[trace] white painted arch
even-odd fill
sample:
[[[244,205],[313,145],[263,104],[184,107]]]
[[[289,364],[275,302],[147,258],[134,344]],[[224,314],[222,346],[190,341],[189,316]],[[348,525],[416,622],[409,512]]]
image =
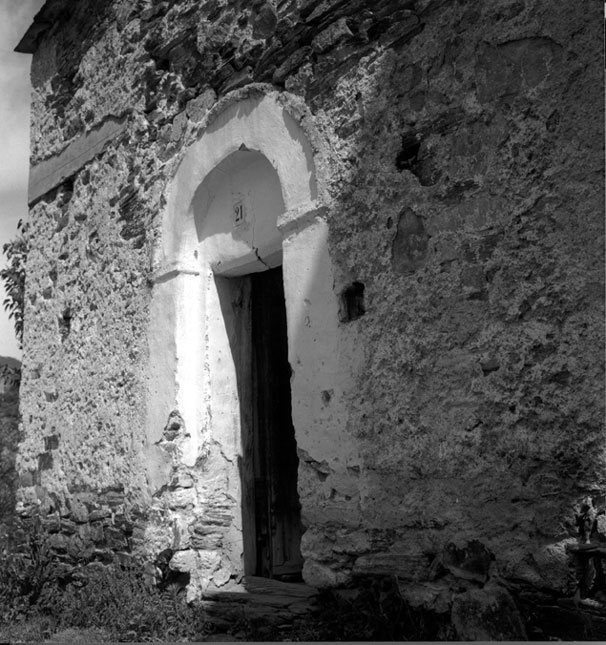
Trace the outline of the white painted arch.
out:
[[[156,256],[156,266],[160,271],[197,269],[204,260],[194,258],[196,239],[193,209],[193,197],[200,184],[219,164],[238,151],[245,150],[256,151],[264,155],[276,171],[281,187],[284,209],[280,223],[282,227],[319,208],[315,156],[308,137],[301,126],[283,105],[276,100],[278,93],[251,95],[236,101],[237,95],[223,107],[222,103],[209,118],[210,123],[199,140],[189,149],[181,162],[168,190],[167,203],[162,230],[160,257]]]
[[[219,569],[237,573],[242,566],[242,518],[237,516],[241,497],[237,466],[241,450],[236,368],[230,350],[226,315],[221,306],[216,277],[240,276],[282,264],[287,318],[288,354],[293,373],[291,381],[293,423],[298,447],[318,461],[347,461],[347,441],[343,433],[346,415],[342,398],[348,375],[341,361],[337,297],[333,291],[334,277],[328,250],[328,227],[323,215],[326,195],[318,171],[326,162],[316,133],[310,129],[308,114],[298,99],[272,91],[237,92],[214,109],[200,138],[187,150],[169,186],[160,239],[155,253],[149,336],[150,364],[147,399],[147,458],[149,494],[162,490],[175,466],[192,469],[198,478],[195,504],[203,515],[205,500],[226,495],[233,504],[234,521],[221,551]],[[171,411],[178,410],[185,423],[185,432],[176,455],[169,455],[162,447],[162,432]],[[235,224],[233,206],[243,202],[246,220],[243,227]],[[206,571],[204,581],[212,580],[212,572]],[[305,516],[305,495],[301,499]]]

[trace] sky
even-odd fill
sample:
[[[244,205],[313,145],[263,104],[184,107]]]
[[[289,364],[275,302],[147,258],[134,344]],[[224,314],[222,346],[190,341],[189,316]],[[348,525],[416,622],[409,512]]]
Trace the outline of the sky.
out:
[[[44,3],[44,0],[0,0],[0,141],[3,153],[0,157],[0,252],[2,246],[17,235],[17,222],[27,217],[27,191],[29,160],[29,120],[30,86],[29,73],[32,56],[27,54],[17,54],[13,50],[32,22],[34,16]],[[0,356],[21,357],[12,322],[1,304],[5,297],[3,282],[0,286]],[[2,254],[0,258],[0,267],[5,267],[6,257]]]

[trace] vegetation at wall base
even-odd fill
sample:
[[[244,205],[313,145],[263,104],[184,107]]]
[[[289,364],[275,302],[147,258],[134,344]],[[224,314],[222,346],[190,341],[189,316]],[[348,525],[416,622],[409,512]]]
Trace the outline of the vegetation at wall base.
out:
[[[34,532],[18,554],[5,549],[0,557],[0,642],[164,642],[212,640],[213,626],[200,606],[187,606],[182,586],[172,585],[162,591],[151,583],[138,563],[106,565],[93,561],[70,569],[53,554],[44,535]],[[357,590],[325,591],[320,595],[317,613],[294,620],[292,624],[269,626],[244,617],[228,628],[237,641],[384,641],[438,639],[448,640],[453,636],[446,626],[432,620],[430,625],[423,615],[411,609],[401,598],[394,578],[367,579]]]
[[[51,552],[45,539],[34,534],[20,554],[10,553],[5,549],[0,562],[0,640],[4,642],[24,642],[53,640],[78,642],[105,641],[136,642],[202,640],[210,631],[201,608],[187,606],[182,588],[173,586],[161,591],[147,581],[138,563],[105,565],[94,561],[69,571]]]

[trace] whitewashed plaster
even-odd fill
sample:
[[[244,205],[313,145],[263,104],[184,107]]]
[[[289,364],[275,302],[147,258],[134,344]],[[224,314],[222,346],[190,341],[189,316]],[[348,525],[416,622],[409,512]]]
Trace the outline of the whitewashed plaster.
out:
[[[180,270],[197,269],[204,260],[193,257],[198,242],[193,215],[193,195],[207,175],[229,156],[243,148],[263,153],[278,175],[283,198],[285,211],[310,210],[319,206],[316,202],[318,191],[314,168],[314,155],[307,138],[293,117],[270,95],[250,97],[230,104],[211,122],[199,141],[190,148],[181,162],[168,191],[161,243],[156,261],[162,273],[174,267]]]
[[[222,490],[233,501],[234,525],[241,528],[238,458],[241,454],[240,417],[236,373],[229,337],[234,320],[222,309],[218,281],[236,298],[236,281],[224,279],[283,265],[289,360],[294,374],[291,380],[293,421],[298,447],[319,461],[346,462],[352,449],[344,434],[346,414],[340,398],[350,376],[340,356],[338,306],[328,245],[328,229],[318,197],[314,153],[305,132],[274,95],[261,95],[228,104],[185,155],[169,187],[160,243],[156,251],[150,338],[151,373],[148,388],[149,486],[152,494],[165,483],[171,467],[176,467],[175,457],[163,456],[159,444],[169,413],[177,409],[186,424],[176,461],[190,468],[203,459],[206,464],[198,491]],[[243,220],[236,224],[234,206],[243,205]],[[238,553],[238,544],[225,544],[226,552]]]

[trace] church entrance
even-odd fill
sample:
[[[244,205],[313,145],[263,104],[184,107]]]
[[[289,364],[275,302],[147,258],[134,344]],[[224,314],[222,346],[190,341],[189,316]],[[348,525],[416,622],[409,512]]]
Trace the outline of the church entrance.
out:
[[[250,458],[254,478],[255,574],[266,577],[296,580],[301,573],[302,561],[300,550],[301,526],[297,479],[298,461],[291,409],[290,368],[288,357],[286,316],[282,275],[282,268],[277,268],[250,275],[251,321],[252,442]]]
[[[191,542],[192,576],[188,592],[192,597],[210,586],[221,587],[236,579],[261,577],[295,581],[303,574],[301,517],[314,519],[312,504],[323,494],[299,480],[298,454],[326,457],[327,462],[340,462],[347,445],[341,422],[346,416],[340,393],[348,383],[348,358],[342,366],[339,320],[325,214],[325,184],[316,179],[316,160],[329,152],[299,97],[247,89],[241,96],[238,89],[206,119],[197,139],[184,151],[166,191],[161,233],[152,253],[153,285],[149,319],[149,375],[146,388],[147,476],[150,490],[171,493],[172,471],[188,473],[187,506],[173,514],[196,530]],[[178,452],[168,452],[163,443],[167,419],[176,410],[181,415],[183,432]]]

